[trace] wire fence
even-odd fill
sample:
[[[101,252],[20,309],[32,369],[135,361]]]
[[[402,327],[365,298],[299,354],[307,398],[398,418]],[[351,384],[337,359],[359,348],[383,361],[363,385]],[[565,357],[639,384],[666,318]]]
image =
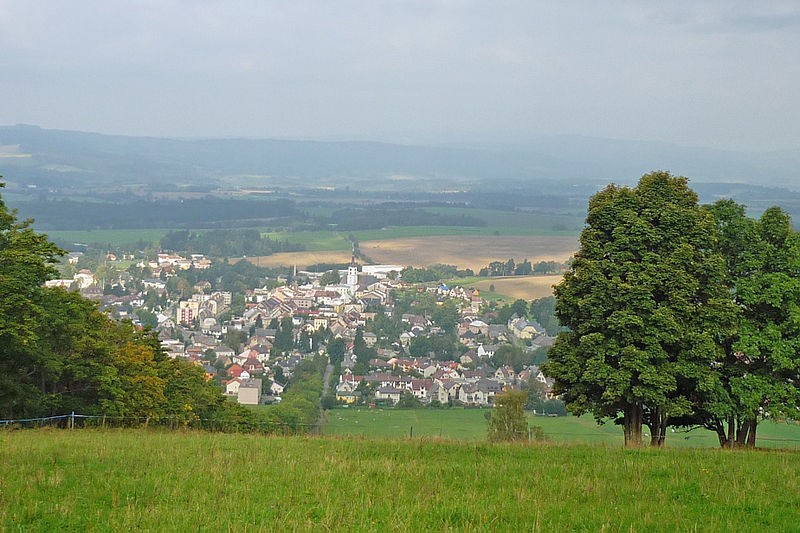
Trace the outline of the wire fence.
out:
[[[196,429],[215,432],[236,433],[256,433],[268,435],[323,435],[323,426],[319,424],[292,423],[290,424],[271,421],[253,421],[243,422],[226,419],[193,418],[189,419],[174,416],[164,417],[150,417],[91,415],[71,413],[70,414],[18,419],[0,419],[0,431],[5,430],[9,431],[30,429],[49,428],[72,430],[80,429],[145,428],[168,430],[179,430]]]
[[[194,429],[213,432],[230,433],[249,433],[286,436],[299,435],[325,436],[325,420],[313,424],[295,423],[289,424],[270,421],[260,421],[244,423],[223,419],[200,418],[186,419],[174,416],[166,417],[145,417],[71,414],[15,419],[0,419],[0,431],[8,431],[45,428],[72,430],[88,429],[147,428],[159,430],[176,431]],[[331,435],[344,436],[390,438],[447,438],[473,440],[474,437],[450,433],[453,428],[437,427],[422,427],[410,425],[405,429],[401,426],[395,426],[393,431],[370,432],[360,428],[354,431],[342,431],[340,427]],[[622,435],[603,432],[563,432],[550,430],[540,435],[528,434],[524,440],[542,440],[554,442],[563,442],[608,444],[622,442]],[[693,447],[718,447],[716,436],[710,433],[683,430],[668,433],[666,437],[667,446],[686,445]],[[758,448],[800,449],[800,438],[767,436],[758,436],[757,443]],[[643,444],[649,444],[650,434],[643,433]]]

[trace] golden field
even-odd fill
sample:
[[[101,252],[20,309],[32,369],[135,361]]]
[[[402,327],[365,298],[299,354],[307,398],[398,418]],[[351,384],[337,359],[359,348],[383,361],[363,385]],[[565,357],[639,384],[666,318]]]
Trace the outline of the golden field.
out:
[[[455,265],[460,269],[470,268],[476,273],[492,261],[512,259],[518,262],[527,259],[533,263],[540,261],[566,261],[578,247],[577,237],[529,236],[426,236],[364,241],[360,243],[361,252],[377,264],[393,264],[404,266],[425,267],[436,263]],[[299,270],[318,263],[349,263],[352,253],[344,250],[328,250],[278,253],[270,256],[248,257],[249,261],[262,267],[297,266]],[[532,284],[526,284],[527,291]]]
[[[462,269],[469,268],[477,272],[492,261],[512,259],[518,262],[527,259],[533,263],[540,261],[565,261],[578,249],[577,237],[527,236],[431,236],[360,242],[360,250],[376,263],[421,267],[439,263],[455,265]]]
[[[490,285],[494,285],[496,294],[504,295],[512,299],[518,299],[531,300],[545,297],[553,295],[553,286],[561,281],[562,275],[547,275],[545,276],[526,276],[494,278],[488,278],[479,282],[470,284],[470,287],[474,287],[479,289],[483,295],[489,294],[489,289]]]

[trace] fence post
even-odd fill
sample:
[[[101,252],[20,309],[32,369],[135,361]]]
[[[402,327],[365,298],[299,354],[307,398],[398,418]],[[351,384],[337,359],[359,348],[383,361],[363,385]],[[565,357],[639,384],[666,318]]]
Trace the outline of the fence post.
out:
[[[70,430],[74,429],[75,418],[75,414],[74,411],[72,411],[70,417]]]
[[[413,438],[413,426],[410,426],[410,438]]]

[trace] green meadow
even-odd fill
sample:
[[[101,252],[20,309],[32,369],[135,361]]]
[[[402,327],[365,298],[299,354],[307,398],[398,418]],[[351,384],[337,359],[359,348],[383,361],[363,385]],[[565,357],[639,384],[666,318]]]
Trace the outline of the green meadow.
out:
[[[415,437],[440,438],[471,441],[484,441],[486,437],[486,413],[490,413],[491,409],[463,408],[456,407],[437,409],[398,409],[338,408],[326,412],[325,435],[371,438],[396,438]],[[548,442],[570,444],[595,444],[617,446],[623,446],[622,428],[610,422],[599,426],[591,416],[577,417],[573,416],[553,417],[528,414],[529,425],[542,427]],[[758,428],[758,447],[795,449],[800,448],[800,425],[793,422],[780,422],[762,421]],[[717,448],[719,444],[715,434],[704,429],[688,430],[677,428],[667,436],[666,447],[698,447]]]
[[[795,531],[800,503],[800,464],[796,451],[724,451],[713,449],[624,450],[621,446],[545,444],[494,444],[427,439],[400,439],[321,437],[266,437],[254,435],[136,430],[58,430],[0,431],[0,529],[12,531],[591,531]]]
[[[436,207],[425,210],[444,214],[469,215],[485,219],[489,224],[484,227],[452,226],[409,226],[370,230],[340,231],[333,230],[264,232],[270,238],[302,245],[308,252],[349,250],[352,245],[347,236],[352,235],[362,242],[421,237],[450,236],[489,236],[493,235],[516,236],[576,236],[582,226],[584,215],[572,213],[558,214],[547,214],[503,211],[486,209],[454,208]],[[112,230],[55,230],[46,232],[51,238],[70,242],[95,243],[114,245],[127,245],[141,241],[157,243],[170,229],[116,229]]]

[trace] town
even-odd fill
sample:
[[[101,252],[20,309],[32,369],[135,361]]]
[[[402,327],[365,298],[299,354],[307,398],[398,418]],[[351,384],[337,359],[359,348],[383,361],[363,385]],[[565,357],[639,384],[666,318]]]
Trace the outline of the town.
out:
[[[190,286],[183,274],[210,269],[213,261],[201,254],[157,253],[151,260],[108,253],[94,269],[78,268],[84,260],[80,252],[68,254],[62,269],[73,277],[48,281],[48,285],[80,291],[84,297],[95,300],[111,316],[157,330],[164,351],[172,358],[184,358],[204,368],[208,379],[217,383],[228,397],[246,405],[277,403],[298,362],[318,354],[328,356],[330,362],[323,398],[324,407],[363,405],[367,406],[434,407],[454,406],[493,407],[495,395],[509,389],[529,390],[531,408],[541,413],[566,414],[562,404],[552,396],[553,381],[538,369],[554,339],[534,317],[526,301],[520,300],[504,307],[483,298],[477,289],[442,283],[411,283],[403,280],[404,267],[397,265],[359,265],[355,255],[345,268],[316,272],[296,270],[240,292],[224,290],[222,279],[201,281]]]

